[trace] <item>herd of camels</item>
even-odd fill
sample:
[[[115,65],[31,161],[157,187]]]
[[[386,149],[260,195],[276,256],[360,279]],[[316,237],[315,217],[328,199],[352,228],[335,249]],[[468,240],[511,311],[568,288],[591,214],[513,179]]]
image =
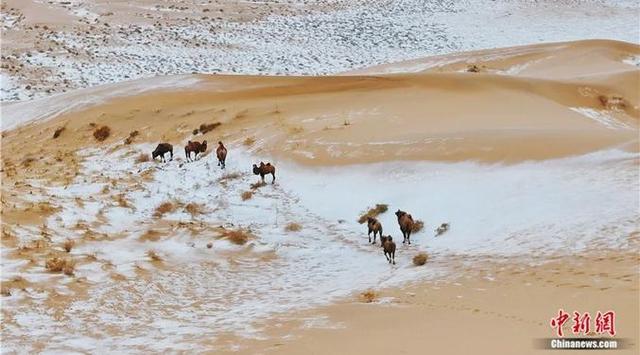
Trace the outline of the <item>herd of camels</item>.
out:
[[[391,235],[383,236],[382,231],[382,224],[374,217],[368,217],[367,220],[369,242],[376,245],[376,236],[379,235],[382,248],[385,256],[389,263],[395,264],[395,255],[396,245]],[[403,244],[411,244],[410,237],[415,223],[411,214],[398,209],[395,213],[401,231],[403,235]],[[187,162],[197,158],[198,154],[206,152],[207,146],[207,142],[205,139],[202,143],[195,141],[189,141],[185,147],[185,154]],[[253,164],[253,173],[260,176],[263,183],[265,182],[265,176],[271,174],[272,176],[272,184],[275,183],[275,166],[270,163],[259,162],[260,164]],[[154,160],[159,157],[165,163],[165,153],[170,153],[170,160],[173,160],[173,146],[168,143],[159,143],[152,153],[152,157]],[[220,140],[216,152],[219,166],[224,170],[228,150]],[[444,233],[449,229],[449,225],[444,222],[436,231],[437,235]],[[371,240],[371,233],[373,233],[373,243]],[[192,159],[192,152],[194,154]]]

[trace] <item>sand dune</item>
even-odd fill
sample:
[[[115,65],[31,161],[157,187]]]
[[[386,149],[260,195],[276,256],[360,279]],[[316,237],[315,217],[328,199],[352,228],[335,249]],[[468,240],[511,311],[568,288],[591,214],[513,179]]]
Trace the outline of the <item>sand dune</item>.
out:
[[[638,196],[628,191],[637,181],[640,86],[639,45],[613,41],[578,41],[461,53],[376,67],[361,72],[319,77],[291,76],[182,75],[126,82],[66,93],[29,102],[7,104],[2,107],[2,270],[3,314],[2,330],[10,351],[187,351],[195,346],[220,351],[299,353],[318,346],[312,339],[325,339],[335,351],[379,353],[389,349],[376,342],[364,347],[366,319],[392,319],[391,336],[404,340],[402,350],[418,353],[425,343],[408,339],[421,324],[411,314],[432,315],[431,301],[437,303],[436,315],[452,328],[458,319],[477,329],[491,324],[506,330],[524,322],[532,337],[548,337],[546,323],[559,306],[537,303],[521,315],[513,308],[497,313],[495,298],[472,295],[486,287],[501,302],[556,297],[572,307],[605,307],[571,299],[596,298],[606,291],[608,304],[622,314],[637,314],[637,212]],[[376,246],[367,245],[363,226],[355,222],[362,210],[378,202],[407,209],[426,223],[412,246],[399,246],[398,266],[389,267]],[[385,309],[363,314],[356,295],[366,288],[379,289],[391,305],[409,307],[400,313]],[[259,186],[248,168],[261,159],[278,165],[277,183]],[[184,162],[182,146],[188,141],[207,139],[209,151],[194,163]],[[165,164],[148,160],[149,153],[160,141],[173,143],[176,159]],[[220,139],[230,148],[227,171],[221,171],[211,150]],[[615,270],[606,275],[593,270],[574,279],[579,263],[592,261]],[[534,267],[534,291],[522,292],[518,270]],[[53,257],[70,259],[74,268],[65,274],[45,268]],[[422,269],[411,265],[411,256],[426,251],[432,260]],[[561,269],[552,263],[578,252],[586,258]],[[388,233],[398,236],[393,213],[379,216]],[[633,338],[638,322],[624,318],[620,335]],[[446,298],[460,296],[457,282],[464,282],[469,303],[446,302]],[[454,226],[446,236],[436,238],[430,233],[445,220]],[[339,334],[317,330],[318,326],[333,327],[343,323],[349,330]],[[444,290],[433,299],[421,292],[442,282]],[[298,329],[305,307],[310,318],[310,332]],[[507,349],[520,349],[525,338],[515,335]],[[111,134],[97,142],[95,131],[105,125]],[[200,125],[221,122],[211,132],[199,133]],[[408,282],[418,282],[417,290],[402,288]],[[290,344],[282,348],[269,343],[275,339]],[[229,237],[230,231],[243,233],[240,240]],[[500,285],[492,285],[494,274],[500,275]],[[456,312],[448,315],[441,306]]]

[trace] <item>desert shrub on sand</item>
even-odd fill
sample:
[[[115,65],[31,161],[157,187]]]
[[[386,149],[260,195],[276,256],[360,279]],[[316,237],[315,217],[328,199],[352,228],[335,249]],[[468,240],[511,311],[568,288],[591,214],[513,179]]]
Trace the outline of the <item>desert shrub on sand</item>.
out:
[[[185,206],[185,210],[190,214],[193,216],[201,214],[203,212],[203,208],[202,205],[195,203],[191,202]]]
[[[215,123],[208,124],[204,123],[199,126],[199,132],[203,134],[205,134],[213,130],[222,124],[219,122],[213,122]]]
[[[627,104],[624,98],[619,96],[611,95],[613,96],[602,95],[598,95],[598,99],[602,107],[606,109],[615,109],[624,110],[627,106]]]
[[[476,73],[480,72],[482,70],[477,65],[473,64],[474,65],[469,65],[466,70],[467,72]]]
[[[136,157],[135,162],[138,163],[142,163],[150,161],[149,155],[144,153],[141,153]]]
[[[64,242],[63,247],[63,249],[68,253],[71,251],[75,244],[74,240],[68,239]]]
[[[388,209],[388,205],[386,204],[376,204],[375,207],[369,209],[369,210],[359,217],[358,222],[358,223],[362,224],[366,222],[368,217],[375,217],[387,211]]]
[[[162,258],[156,251],[152,250],[148,250],[146,254],[152,261],[157,262],[161,262],[162,260]]]
[[[413,225],[412,229],[412,233],[417,233],[422,230],[424,226],[424,222],[421,220],[416,220]]]
[[[46,269],[51,272],[62,272],[67,275],[73,275],[75,270],[75,264],[72,260],[65,258],[54,257],[47,260],[45,264]]]
[[[54,131],[53,138],[53,139],[57,139],[62,133],[66,128],[67,127],[63,126],[58,128]]]
[[[299,224],[294,222],[290,222],[292,223],[288,223],[285,227],[285,230],[289,232],[297,232],[301,230],[302,228],[303,227]]]
[[[173,212],[175,209],[175,207],[173,203],[167,201],[161,204],[157,207],[156,208],[154,213],[154,217],[159,218],[163,216],[167,213]]]
[[[253,192],[251,191],[243,191],[241,195],[242,200],[245,201],[252,198],[253,194]]]
[[[237,172],[233,172],[231,173],[227,173],[220,176],[220,178],[218,178],[218,182],[225,182],[229,180],[233,180],[241,177],[241,174]]]
[[[366,291],[361,293],[360,296],[363,302],[367,303],[371,303],[375,301],[377,297],[377,294],[372,290],[368,290]]]
[[[428,255],[425,253],[419,253],[413,257],[413,264],[417,266],[420,266],[425,265],[428,259]]]
[[[129,136],[126,138],[124,143],[128,145],[132,143],[134,138],[139,135],[139,131],[135,130],[131,132],[130,132]]]
[[[243,142],[244,145],[247,146],[252,146],[256,141],[255,137],[250,136],[250,137],[245,138],[245,140]]]
[[[213,245],[210,241],[209,243],[207,243],[206,247],[210,249],[211,249]]]
[[[267,185],[266,182],[259,181],[259,182],[254,183],[250,185],[250,188],[253,190],[257,190],[259,188]]]
[[[252,238],[252,236],[249,232],[242,230],[225,230],[222,234],[223,237],[227,239],[231,242],[238,245],[242,245],[247,244],[248,240]]]
[[[93,135],[95,139],[101,142],[105,140],[109,137],[111,133],[111,129],[107,126],[102,126],[94,130]]]

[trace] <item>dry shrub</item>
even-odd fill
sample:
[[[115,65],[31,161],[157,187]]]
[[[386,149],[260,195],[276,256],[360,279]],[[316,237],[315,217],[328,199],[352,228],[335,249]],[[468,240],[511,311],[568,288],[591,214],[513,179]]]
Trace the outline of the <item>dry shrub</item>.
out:
[[[417,266],[420,266],[425,265],[428,259],[428,255],[425,253],[419,253],[413,257],[413,264]]]
[[[58,128],[54,131],[53,138],[53,139],[57,139],[62,133],[66,128],[67,127],[63,126]]]
[[[375,217],[387,211],[388,209],[388,205],[386,204],[376,204],[375,207],[371,208],[358,219],[358,223],[362,224],[366,222],[368,217]]]
[[[225,182],[229,180],[233,180],[241,177],[241,174],[237,172],[232,172],[234,173],[230,173],[224,174],[218,178],[218,181],[221,182]]]
[[[372,290],[368,290],[366,291],[361,293],[360,296],[363,302],[367,303],[371,303],[375,301],[377,297],[377,294]]]
[[[167,213],[174,212],[175,208],[174,204],[170,202],[164,202],[156,208],[154,213],[154,217],[159,218],[163,216]]]
[[[599,103],[600,101],[601,106],[607,109],[617,109],[624,110],[627,106],[627,104],[624,98],[619,96],[615,96],[599,95],[598,97]]]
[[[140,153],[136,159],[135,160],[136,163],[142,163],[150,161],[149,155],[144,153]]]
[[[199,129],[197,128],[193,130],[192,133],[193,135],[197,135],[199,133]]]
[[[36,161],[36,159],[32,157],[28,157],[23,160],[22,159],[21,165],[25,168],[26,168],[30,167],[32,163]]]
[[[223,237],[227,239],[231,242],[238,245],[242,245],[247,244],[248,240],[252,238],[252,236],[249,232],[242,230],[225,230],[222,234]]]
[[[200,214],[203,212],[203,207],[199,204],[195,203],[191,202],[193,203],[190,203],[185,206],[185,210],[193,216]]]
[[[253,190],[257,190],[259,188],[267,185],[266,182],[260,181],[255,183],[254,183],[250,185],[250,188]]]
[[[152,229],[149,229],[143,234],[139,237],[140,242],[141,241],[159,241],[162,234],[159,232]]]
[[[412,229],[412,233],[417,233],[422,230],[424,226],[424,222],[421,220],[416,220],[413,225]]]
[[[285,227],[285,230],[289,232],[297,232],[301,230],[302,228],[303,227],[299,224],[294,222],[290,222],[292,223],[288,223]]]
[[[111,129],[107,126],[101,126],[101,127],[94,130],[93,135],[95,139],[101,142],[105,140],[109,137],[111,133]]]
[[[134,138],[139,135],[139,131],[135,130],[131,132],[130,132],[129,136],[126,138],[124,143],[128,145],[132,143]]]
[[[51,272],[62,272],[65,274],[70,276],[74,274],[75,268],[75,264],[72,260],[65,258],[54,257],[47,260],[45,264],[46,269]]]
[[[71,251],[75,244],[74,240],[68,239],[64,242],[63,246],[64,250],[68,253]]]
[[[213,130],[222,124],[219,122],[214,122],[216,123],[206,124],[204,123],[199,126],[199,131],[200,133],[205,134]]]
[[[466,71],[469,72],[473,73],[477,73],[481,71],[480,67],[474,64],[475,65],[470,65],[468,66]]]
[[[251,191],[243,191],[241,195],[242,200],[245,201],[252,198],[253,194],[253,192]]]
[[[250,136],[252,137],[247,137],[243,142],[244,145],[247,146],[252,146],[256,141],[255,137]]]
[[[206,247],[207,245],[207,248],[211,249],[213,245],[211,242],[209,243],[207,243]]]
[[[162,257],[156,252],[153,250],[148,250],[146,254],[152,261],[156,262],[160,262],[162,261]]]
[[[234,119],[241,119],[247,117],[248,113],[248,109],[246,109],[244,110],[239,112],[235,115]]]

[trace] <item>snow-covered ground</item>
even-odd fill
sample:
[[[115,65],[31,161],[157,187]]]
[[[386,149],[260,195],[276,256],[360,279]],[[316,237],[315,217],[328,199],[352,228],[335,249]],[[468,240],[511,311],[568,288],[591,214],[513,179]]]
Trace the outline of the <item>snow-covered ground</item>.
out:
[[[360,1],[339,7],[334,11],[312,12],[293,15],[273,15],[250,22],[198,20],[191,10],[184,10],[185,21],[171,24],[113,24],[105,28],[111,18],[96,17],[88,1],[73,2],[74,14],[91,28],[42,32],[41,39],[44,47],[37,50],[8,52],[4,59],[25,65],[10,73],[13,85],[3,86],[0,97],[2,101],[26,100],[72,89],[159,75],[194,73],[228,73],[284,75],[299,74],[309,75],[337,73],[384,63],[467,50],[504,47],[544,42],[599,38],[639,42],[637,21],[640,11],[637,1],[617,0],[581,1],[467,0],[463,1],[419,0],[390,1]],[[19,31],[11,18],[3,18],[3,28]],[[49,51],[53,47],[60,50]]]
[[[277,182],[256,189],[252,198],[243,201],[240,195],[259,179],[250,173],[251,164],[260,159],[232,144],[226,170],[220,170],[214,153],[188,164],[182,161],[134,163],[139,151],[147,153],[154,147],[140,145],[103,155],[104,150],[88,150],[79,176],[69,187],[43,186],[34,180],[29,183],[48,192],[50,202],[63,208],[48,219],[47,224],[55,245],[70,237],[78,241],[70,257],[94,256],[94,261],[77,265],[76,276],[94,285],[87,296],[72,303],[61,317],[55,317],[48,308],[46,295],[19,290],[2,300],[15,321],[5,324],[3,351],[30,350],[31,343],[16,340],[28,335],[34,342],[43,341],[49,351],[81,350],[95,352],[190,350],[193,343],[230,331],[249,337],[262,337],[258,323],[271,314],[325,304],[360,290],[396,285],[412,280],[447,278],[448,270],[434,262],[423,267],[412,266],[411,258],[420,251],[427,251],[435,261],[452,253],[474,256],[518,255],[525,260],[531,255],[572,255],[587,248],[626,248],[628,234],[637,228],[639,197],[628,190],[639,178],[636,162],[639,154],[611,151],[542,162],[525,162],[509,166],[462,163],[396,162],[322,169],[301,167],[288,162],[277,162]],[[391,234],[398,245],[395,267],[386,262],[379,247],[367,244],[366,226],[356,223],[359,212],[377,203],[389,203],[389,211],[379,216],[386,234]],[[11,252],[3,248],[2,268],[5,279],[18,274],[29,281],[49,279],[59,282],[56,291],[64,295],[75,278],[46,273],[40,266],[21,272],[25,261],[5,257]],[[404,245],[393,213],[400,208],[426,223],[423,231],[413,235],[411,247]],[[249,229],[257,238],[238,246],[218,237],[212,226]],[[203,213],[192,217],[181,207],[159,219],[152,217],[156,206],[166,201],[205,205]],[[34,237],[37,231],[14,228],[23,243]],[[452,230],[436,238],[433,231],[442,222],[449,222]],[[160,232],[157,240],[140,238],[151,228]],[[154,250],[163,260],[159,265],[150,260],[147,251]],[[284,231],[290,221],[302,225],[300,232]],[[119,205],[113,197],[123,195],[129,207]],[[83,238],[86,230],[77,226],[88,225],[94,238]],[[114,273],[125,276],[118,282],[108,276]],[[140,270],[147,270],[148,279],[137,277]]]

